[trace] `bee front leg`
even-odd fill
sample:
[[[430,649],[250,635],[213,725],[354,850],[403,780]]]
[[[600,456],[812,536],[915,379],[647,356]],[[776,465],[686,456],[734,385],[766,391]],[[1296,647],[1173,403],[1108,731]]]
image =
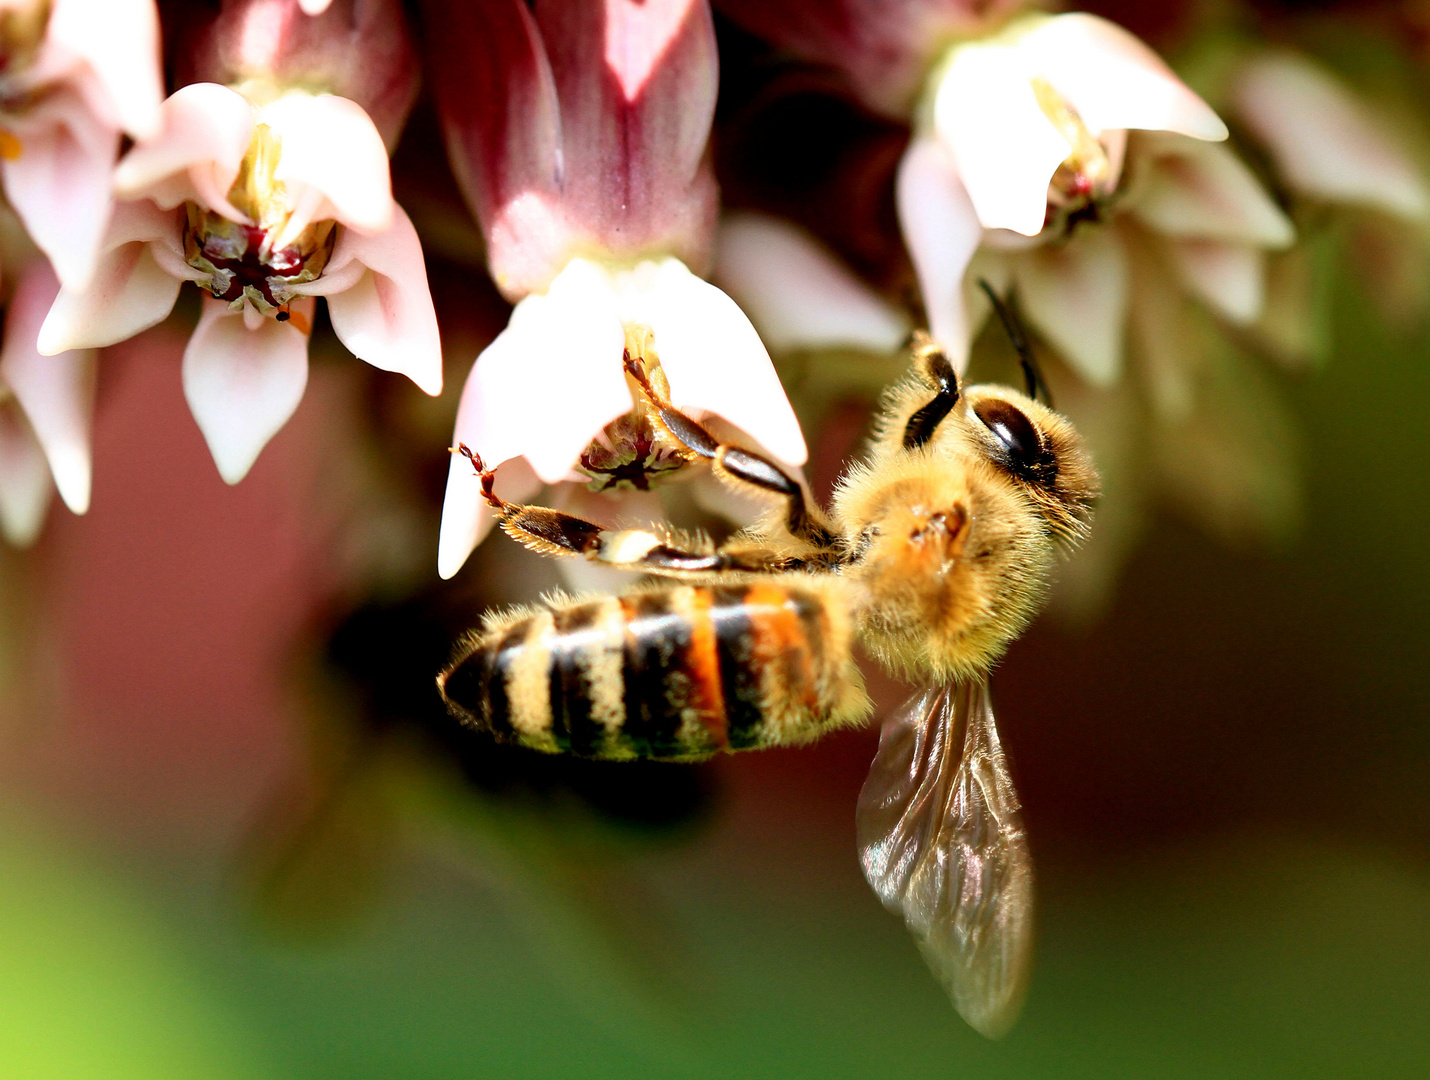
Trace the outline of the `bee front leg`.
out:
[[[451,449],[470,460],[479,478],[482,496],[497,514],[499,525],[508,535],[530,549],[549,556],[581,556],[589,560],[622,569],[669,576],[681,576],[730,570],[765,571],[780,568],[776,561],[753,552],[737,554],[679,546],[647,530],[609,530],[593,522],[551,508],[515,503],[501,498],[494,492],[495,472],[486,468],[481,456],[463,444]]]
[[[717,475],[733,485],[753,488],[766,495],[773,495],[783,500],[787,506],[785,526],[791,535],[822,551],[832,550],[837,544],[818,507],[812,504],[801,485],[774,462],[758,454],[730,444],[723,444],[705,427],[676,408],[652,385],[642,363],[626,352],[625,369],[641,387],[657,421],[671,437],[698,456],[710,460]]]

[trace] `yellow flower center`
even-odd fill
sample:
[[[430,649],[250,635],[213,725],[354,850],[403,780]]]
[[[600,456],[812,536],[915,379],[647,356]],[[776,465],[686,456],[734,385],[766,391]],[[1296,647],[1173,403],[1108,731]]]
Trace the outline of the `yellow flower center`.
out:
[[[255,223],[251,225],[234,222],[217,213],[189,203],[184,240],[187,262],[209,275],[206,286],[215,297],[240,307],[247,300],[261,313],[282,321],[293,317],[287,305],[295,295],[292,286],[318,278],[331,255],[335,241],[336,223],[330,219],[311,223],[279,247],[295,208],[285,185],[275,177],[282,150],[281,139],[267,124],[255,124],[249,147],[227,197],[232,205]]]

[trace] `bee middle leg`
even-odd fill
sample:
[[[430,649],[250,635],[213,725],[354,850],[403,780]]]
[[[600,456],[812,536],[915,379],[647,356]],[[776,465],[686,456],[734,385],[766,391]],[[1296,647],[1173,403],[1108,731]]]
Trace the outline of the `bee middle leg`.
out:
[[[670,543],[653,532],[638,529],[610,530],[582,518],[550,508],[517,503],[503,499],[494,492],[494,471],[487,469],[481,457],[464,444],[452,449],[470,460],[480,480],[482,497],[496,512],[501,529],[528,548],[549,556],[579,556],[621,569],[676,577],[731,570],[765,572],[784,568],[788,561],[756,551],[736,552],[701,550]]]
[[[785,527],[791,535],[821,551],[832,551],[837,543],[818,507],[813,504],[800,484],[774,462],[758,454],[730,444],[721,443],[708,429],[673,406],[651,383],[642,362],[625,354],[625,368],[641,387],[659,424],[677,441],[698,456],[710,460],[717,475],[738,486],[752,487],[767,495],[774,495],[784,500],[786,507]]]

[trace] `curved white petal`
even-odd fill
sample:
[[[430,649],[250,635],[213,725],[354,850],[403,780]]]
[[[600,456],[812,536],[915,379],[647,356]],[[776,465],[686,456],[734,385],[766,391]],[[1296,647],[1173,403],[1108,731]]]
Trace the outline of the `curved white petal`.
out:
[[[1018,292],[1028,319],[1089,383],[1099,386],[1113,385],[1121,374],[1129,295],[1127,258],[1115,233],[1107,229],[1085,230],[1068,244],[1040,248],[1017,262]]]
[[[364,109],[352,100],[328,94],[310,95],[293,92],[264,107],[259,120],[270,125],[283,143],[274,179],[299,192],[299,207],[276,242],[280,246],[291,241],[310,221],[330,217],[363,232],[380,232],[390,227],[394,212],[387,151],[378,130]]]
[[[300,295],[326,295],[334,333],[354,355],[377,367],[406,375],[431,396],[441,393],[443,378],[441,345],[421,245],[411,221],[401,207],[395,206],[391,228],[368,236],[343,226],[330,261],[322,276],[295,289]]]
[[[154,0],[103,0],[100,4],[83,0],[55,0],[47,30],[48,39],[86,62],[101,86],[104,98],[120,126],[134,138],[148,138],[156,133],[160,125],[159,113],[163,92],[159,50],[159,16]]]
[[[18,404],[0,395],[0,530],[11,544],[23,547],[32,543],[40,531],[53,490],[50,472],[44,454]]]
[[[1270,151],[1276,166],[1290,186],[1302,193],[1330,200],[1372,206],[1404,218],[1423,219],[1430,211],[1430,196],[1425,177],[1366,106],[1350,89],[1310,59],[1293,53],[1273,52],[1249,60],[1235,81],[1232,94],[1238,114]]]
[[[148,198],[167,210],[192,199],[236,221],[248,222],[248,218],[231,205],[227,198],[251,142],[254,123],[253,109],[243,96],[225,86],[212,83],[194,83],[181,88],[162,103],[160,130],[153,138],[135,145],[114,170],[114,190],[124,199]]]
[[[106,237],[105,247],[91,285],[82,291],[62,288],[40,330],[37,347],[42,355],[52,355],[72,349],[103,347],[130,337],[166,319],[177,296],[183,275],[196,279],[201,275],[181,262],[176,211],[163,211],[146,201],[118,204]]]
[[[300,8],[306,14],[310,16],[315,16],[320,15],[325,12],[330,5],[331,0],[298,0]]]
[[[59,89],[46,98],[25,120],[18,136],[21,144],[20,156],[0,162],[5,194],[38,247],[49,256],[63,282],[71,288],[85,288],[92,279],[113,204],[111,177],[120,144],[120,131],[102,122],[78,95]]]
[[[959,372],[966,369],[973,332],[964,298],[963,284],[967,267],[983,236],[976,212],[944,149],[932,139],[917,139],[910,145],[899,166],[896,185],[896,203],[901,229],[917,275],[932,336],[940,343]]]
[[[466,415],[459,409],[456,433],[495,463],[522,454],[542,479],[553,483],[566,477],[580,453],[605,424],[633,407],[621,360],[626,339],[609,279],[597,265],[578,259],[571,262],[554,281],[546,294],[529,296],[514,308],[508,327],[478,360],[463,396],[472,391],[474,412]]]
[[[480,482],[469,461],[460,454],[452,454],[441,519],[438,554],[438,573],[444,579],[450,579],[459,571],[474,548],[487,536],[495,522],[494,514],[480,495]],[[526,502],[544,486],[524,458],[515,458],[497,468],[494,490],[501,498],[515,502]]]
[[[1182,280],[1190,290],[1233,323],[1245,325],[1255,321],[1262,311],[1265,295],[1266,256],[1263,250],[1251,246],[1200,240],[1181,240],[1168,244],[1169,254]]]
[[[788,222],[756,213],[732,213],[724,218],[718,236],[715,279],[752,319],[765,343],[774,351],[843,346],[887,353],[898,348],[911,329],[905,315],[884,301],[813,237]]]
[[[1072,147],[1044,113],[1035,96],[1028,71],[1016,47],[977,45],[958,49],[940,80],[934,99],[934,123],[939,137],[948,151],[981,223],[988,228],[1004,228],[1030,236],[1042,230],[1046,214],[1048,185],[1059,164],[1070,154]]]
[[[807,449],[797,421],[764,345],[747,317],[729,296],[694,274],[680,260],[668,258],[658,263],[647,261],[623,276],[616,289],[622,305],[623,322],[647,326],[653,331],[655,348],[668,379],[672,403],[678,408],[711,412],[742,429],[782,461],[800,465],[807,459]]]
[[[1216,240],[1275,248],[1287,247],[1295,240],[1295,228],[1242,161],[1225,146],[1180,140],[1174,149],[1160,154],[1151,164],[1144,185],[1130,202],[1130,211],[1152,228],[1169,236]]]
[[[55,356],[42,356],[36,349],[37,334],[60,285],[44,259],[34,259],[23,268],[5,316],[3,347],[0,351],[0,373],[23,407],[46,458],[62,498],[75,514],[84,514],[89,506],[91,485],[91,453],[90,430],[94,396],[96,355],[90,350],[67,351]]]
[[[210,449],[219,473],[228,484],[236,484],[247,474],[262,449],[294,413],[302,398],[308,375],[308,337],[292,322],[282,323],[266,318],[257,330],[248,329],[242,316],[222,301],[206,298],[199,321],[184,351],[182,374],[185,397]],[[314,300],[300,300],[293,303],[311,323]]]
[[[1189,89],[1149,47],[1116,24],[1092,14],[1073,13],[1050,18],[1020,40],[1018,48],[1030,57],[1030,65],[1067,100],[1094,134],[1117,129],[1143,129],[1172,131],[1198,139],[1215,141],[1227,138],[1227,128],[1211,108]]]

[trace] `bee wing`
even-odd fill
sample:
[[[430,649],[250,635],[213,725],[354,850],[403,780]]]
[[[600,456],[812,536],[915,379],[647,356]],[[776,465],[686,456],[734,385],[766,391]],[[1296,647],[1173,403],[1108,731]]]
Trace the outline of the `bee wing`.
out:
[[[861,862],[867,879],[888,909],[902,914],[925,959],[966,1021],[988,1038],[1005,1034],[1017,1017],[1026,988],[1031,956],[1033,889],[1032,864],[1015,794],[997,735],[986,681],[982,679],[926,691],[914,697],[883,723],[879,747],[859,799],[856,820]]]

